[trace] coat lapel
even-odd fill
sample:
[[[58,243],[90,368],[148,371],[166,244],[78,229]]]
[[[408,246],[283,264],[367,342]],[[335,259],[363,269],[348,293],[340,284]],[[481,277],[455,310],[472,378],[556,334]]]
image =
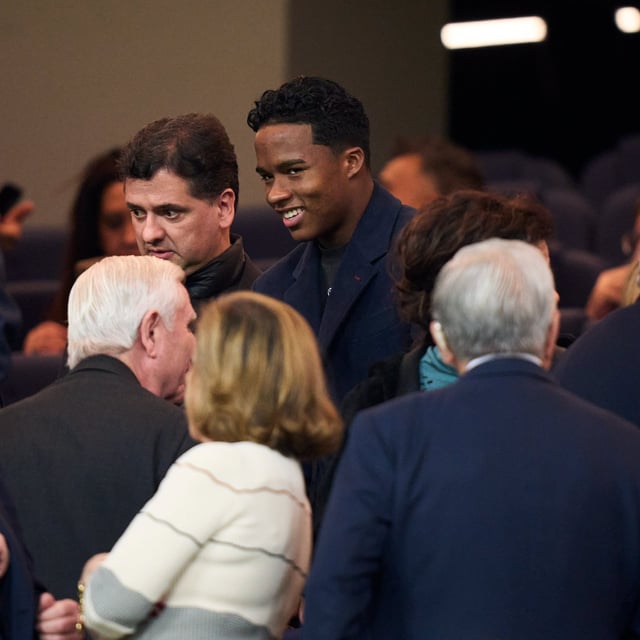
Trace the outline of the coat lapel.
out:
[[[322,310],[321,311],[319,284],[320,280],[320,261],[319,250],[314,242],[307,242],[300,260],[292,274],[294,281],[284,292],[283,300],[301,313],[309,323],[317,336],[320,330]]]
[[[347,248],[335,278],[331,293],[327,300],[318,335],[320,345],[327,349],[339,329],[370,282],[380,272],[379,261],[385,259],[392,241],[393,233],[402,206],[393,196],[375,184],[371,199],[357,226],[353,236]],[[360,317],[359,322],[365,321]]]

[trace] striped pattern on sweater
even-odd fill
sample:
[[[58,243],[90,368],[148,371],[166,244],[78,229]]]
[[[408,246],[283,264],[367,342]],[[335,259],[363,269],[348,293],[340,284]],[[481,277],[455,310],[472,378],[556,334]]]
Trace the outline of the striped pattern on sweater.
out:
[[[115,638],[135,632],[134,638],[163,637],[264,639],[280,637],[299,599],[310,560],[310,513],[299,464],[262,445],[242,443],[203,443],[188,451],[172,466],[157,493],[138,514],[89,583],[85,599],[86,626],[106,638]],[[160,613],[152,616],[158,602],[162,604]],[[185,625],[191,629],[186,636]]]

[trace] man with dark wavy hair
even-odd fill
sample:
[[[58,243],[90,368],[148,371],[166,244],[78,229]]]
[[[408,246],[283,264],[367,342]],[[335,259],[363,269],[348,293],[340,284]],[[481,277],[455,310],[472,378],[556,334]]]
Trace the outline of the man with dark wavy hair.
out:
[[[371,364],[407,347],[410,341],[409,327],[399,319],[392,297],[392,283],[388,273],[387,254],[395,236],[413,214],[413,209],[405,206],[374,181],[370,168],[369,121],[361,102],[334,81],[316,77],[299,77],[274,90],[265,91],[248,115],[248,124],[255,132],[256,170],[264,183],[266,199],[299,245],[255,282],[254,289],[289,303],[306,317],[318,337],[330,386],[336,401],[365,376]]]
[[[233,146],[222,123],[212,114],[191,113],[173,117],[163,118],[150,123],[138,132],[124,148],[120,161],[127,203],[131,211],[140,253],[171,261],[181,267],[186,275],[185,285],[195,308],[222,293],[249,288],[260,272],[244,251],[241,236],[229,233],[236,211],[239,189],[237,160]]]

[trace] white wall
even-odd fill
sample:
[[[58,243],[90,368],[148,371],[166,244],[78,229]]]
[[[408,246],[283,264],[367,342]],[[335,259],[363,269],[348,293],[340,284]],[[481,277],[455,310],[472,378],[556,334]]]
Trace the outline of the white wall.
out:
[[[7,0],[0,5],[0,74],[2,93],[0,104],[0,181],[11,180],[23,185],[28,196],[36,201],[37,210],[29,224],[65,225],[70,202],[77,185],[77,176],[88,159],[111,146],[121,144],[146,123],[159,117],[193,111],[211,111],[226,125],[239,157],[242,203],[262,203],[262,189],[254,172],[253,134],[245,122],[247,112],[263,89],[281,84],[286,78],[285,57],[288,0],[107,0]]]

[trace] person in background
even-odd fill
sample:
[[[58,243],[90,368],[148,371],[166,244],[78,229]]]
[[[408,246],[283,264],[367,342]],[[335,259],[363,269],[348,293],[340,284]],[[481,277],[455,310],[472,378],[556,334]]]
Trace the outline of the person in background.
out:
[[[6,277],[4,257],[3,252],[12,248],[22,235],[24,221],[34,211],[34,203],[29,200],[20,200],[9,208],[0,219],[0,380],[4,379],[10,370],[11,356],[11,349],[10,345],[13,337],[21,327],[22,319],[21,312],[12,296],[6,290]],[[3,401],[0,397],[0,406]]]
[[[124,180],[127,204],[131,212],[140,254],[171,261],[181,267],[186,275],[185,285],[195,309],[222,293],[250,288],[260,271],[244,250],[242,237],[229,231],[236,213],[239,192],[238,169],[234,148],[222,123],[212,114],[191,113],[169,118],[163,118],[150,123],[137,132],[125,147],[120,161],[121,175]]]
[[[607,269],[600,273],[591,292],[585,309],[588,318],[592,323],[602,319],[610,312],[620,307],[626,306],[636,301],[638,297],[638,265],[640,258],[640,202],[637,202],[633,227],[621,240],[624,253],[629,256],[629,261],[625,264]]]
[[[412,394],[357,415],[336,478],[306,588],[303,639],[308,640],[359,638],[395,638],[423,640],[425,635],[442,640],[502,638],[584,640],[622,639],[640,636],[640,546],[638,542],[640,503],[640,433],[633,425],[563,390],[546,374],[556,342],[559,320],[554,282],[547,260],[535,246],[515,240],[491,239],[464,247],[438,273],[431,300],[431,330],[444,360],[461,374],[457,382],[434,392]]]
[[[173,461],[194,443],[188,435],[184,411],[173,404],[183,398],[186,373],[191,364],[195,341],[192,330],[196,316],[182,282],[184,274],[177,266],[144,256],[109,256],[92,265],[76,279],[69,297],[68,361],[70,372],[39,392],[0,410],[0,466],[23,528],[25,542],[33,557],[36,575],[58,599],[75,597],[77,580],[87,557],[111,547],[141,506],[152,496]]]
[[[380,183],[402,202],[417,209],[422,208],[434,199],[461,189],[469,189],[480,190],[484,188],[484,179],[478,163],[472,153],[444,138],[436,136],[419,136],[412,138],[402,137],[397,140],[391,155],[379,173]]]
[[[311,521],[299,460],[325,454],[337,448],[341,437],[341,420],[328,394],[316,341],[306,321],[289,305],[253,292],[237,292],[221,296],[204,307],[198,326],[196,356],[187,386],[186,405],[190,431],[200,443],[175,462],[153,498],[142,509],[109,554],[92,558],[86,565],[83,580],[87,583],[83,605],[84,624],[99,637],[219,639],[244,638],[280,638],[298,604],[311,556]]]
[[[34,327],[25,337],[23,348],[24,354],[63,354],[67,341],[67,303],[70,290],[77,276],[92,263],[104,256],[117,255],[136,255],[138,251],[130,214],[124,198],[123,184],[120,178],[117,163],[120,153],[120,148],[113,148],[91,160],[84,169],[79,188],[72,206],[70,218],[70,237],[64,261],[61,285],[55,298],[47,320]]]
[[[637,331],[640,321],[640,301],[638,297],[640,290],[638,275],[640,224],[640,205],[636,210],[636,216],[633,230],[624,239],[630,260],[626,264],[602,271],[592,292],[587,309],[592,321],[588,329],[567,349],[552,371],[562,386],[588,400],[606,409],[613,411],[640,427],[640,396],[637,391],[636,378],[640,353]]]
[[[20,309],[13,298],[6,290],[6,277],[4,257],[0,251],[0,380],[2,380],[8,375],[11,365],[11,355],[10,338],[13,333],[19,330],[22,320]],[[0,406],[2,406],[2,400],[0,397]]]
[[[361,102],[335,82],[319,77],[299,77],[273,90],[265,91],[248,114],[247,122],[255,134],[256,170],[264,184],[266,199],[299,245],[255,281],[253,289],[287,302],[304,315],[318,338],[332,395],[338,403],[347,391],[366,376],[371,364],[409,346],[411,339],[409,326],[400,320],[392,298],[387,256],[397,234],[414,213],[373,180],[370,166],[369,121]]]
[[[7,211],[0,219],[0,251],[6,251],[11,249],[19,240],[22,235],[23,227],[26,218],[32,214],[35,208],[34,202],[30,200],[20,200]]]

